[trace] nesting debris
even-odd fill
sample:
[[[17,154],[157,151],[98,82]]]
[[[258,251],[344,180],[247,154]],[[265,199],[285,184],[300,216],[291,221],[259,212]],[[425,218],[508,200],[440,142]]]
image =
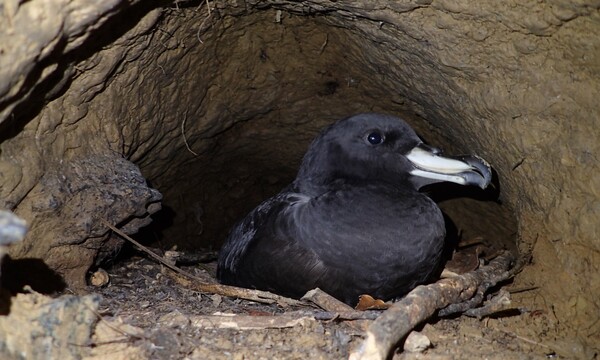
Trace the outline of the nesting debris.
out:
[[[507,304],[507,293],[492,299],[480,310],[473,310],[481,305],[488,290],[500,282],[511,278],[522,268],[529,257],[523,257],[514,267],[515,257],[508,251],[504,251],[488,264],[470,272],[444,279],[430,285],[417,287],[401,300],[395,303],[372,323],[366,332],[366,338],[359,348],[349,356],[352,360],[386,359],[399,341],[404,337],[417,325],[426,320],[438,311],[440,316],[471,311],[469,315],[480,317]],[[230,326],[237,329],[292,327],[310,320],[344,320],[371,319],[377,316],[372,310],[362,312],[351,308],[318,289],[311,290],[303,298],[304,302],[272,294],[268,292],[210,283],[178,268],[135,241],[107,222],[102,221],[112,230],[172,270],[168,275],[183,286],[197,291],[271,304],[276,304],[283,308],[307,306],[306,301],[311,301],[327,311],[323,312],[298,315],[286,313],[272,316],[258,320],[256,316],[244,317],[227,314],[215,314],[208,318],[206,316],[196,319],[197,326],[201,327],[222,328]],[[366,309],[382,307],[378,300],[365,298]]]

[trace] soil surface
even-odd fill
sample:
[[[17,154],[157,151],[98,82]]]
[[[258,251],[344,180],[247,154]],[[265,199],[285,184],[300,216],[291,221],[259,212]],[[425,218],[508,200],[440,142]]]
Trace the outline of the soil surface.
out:
[[[300,317],[304,308],[287,308],[201,293],[184,288],[168,275],[171,271],[144,258],[135,256],[108,269],[110,284],[96,290],[102,297],[100,309],[104,321],[117,327],[126,325],[136,327],[125,340],[121,334],[120,339],[138,350],[143,358],[166,359],[343,359],[362,341],[362,333],[371,321],[301,321],[292,326],[276,329],[250,329],[244,330],[211,328],[200,325],[198,319],[208,315],[221,314],[249,315],[256,318],[256,326],[260,327],[260,317],[276,315]],[[429,338],[432,345],[422,353],[405,351],[396,353],[393,359],[444,359],[467,358],[510,359],[561,358],[561,351],[568,356],[568,350],[561,349],[553,338],[552,315],[528,308],[526,313],[519,315],[478,320],[473,318],[433,319],[417,329]],[[216,264],[212,262],[185,269],[201,277],[210,277],[214,275]],[[110,354],[106,347],[114,345],[105,340],[97,343],[95,353]],[[514,305],[528,299],[524,292],[514,294]]]

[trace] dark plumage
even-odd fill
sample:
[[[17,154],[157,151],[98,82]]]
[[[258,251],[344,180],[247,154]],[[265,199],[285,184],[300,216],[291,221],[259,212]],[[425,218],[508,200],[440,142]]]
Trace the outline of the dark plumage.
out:
[[[474,156],[442,158],[439,150],[426,146],[405,122],[395,117],[378,114],[361,114],[337,122],[329,126],[313,141],[304,158],[296,179],[278,195],[263,202],[234,227],[220,252],[217,275],[221,283],[265,290],[296,298],[301,297],[306,291],[318,287],[349,304],[355,304],[362,293],[386,300],[403,295],[419,284],[429,281],[439,265],[445,234],[443,215],[436,204],[426,195],[417,191],[423,186],[434,182],[448,181],[485,188],[490,183],[491,171],[486,162]]]

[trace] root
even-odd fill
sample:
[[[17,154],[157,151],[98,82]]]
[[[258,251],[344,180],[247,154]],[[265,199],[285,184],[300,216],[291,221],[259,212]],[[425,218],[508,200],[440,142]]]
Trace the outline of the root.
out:
[[[512,278],[519,271],[521,266],[516,266],[509,270],[515,259],[510,252],[506,251],[492,260],[489,264],[469,273],[441,280],[431,285],[417,287],[405,297],[393,305],[371,324],[366,334],[366,338],[358,349],[349,356],[351,360],[380,360],[387,359],[399,341],[405,337],[413,328],[433,315],[438,310],[443,309],[440,314],[452,314],[461,313],[474,308],[482,303],[484,292],[499,282]]]

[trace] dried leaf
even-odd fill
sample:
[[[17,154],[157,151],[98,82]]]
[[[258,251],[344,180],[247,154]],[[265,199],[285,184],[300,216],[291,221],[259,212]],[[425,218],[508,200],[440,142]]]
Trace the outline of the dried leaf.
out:
[[[386,303],[380,299],[375,299],[371,296],[367,294],[359,295],[359,301],[355,308],[355,309],[360,311],[369,310],[384,310],[390,308],[391,304]]]
[[[445,269],[457,274],[463,274],[472,271],[476,270],[479,266],[479,257],[482,252],[483,247],[478,245],[476,246],[460,249],[454,252],[451,260],[446,263]]]

